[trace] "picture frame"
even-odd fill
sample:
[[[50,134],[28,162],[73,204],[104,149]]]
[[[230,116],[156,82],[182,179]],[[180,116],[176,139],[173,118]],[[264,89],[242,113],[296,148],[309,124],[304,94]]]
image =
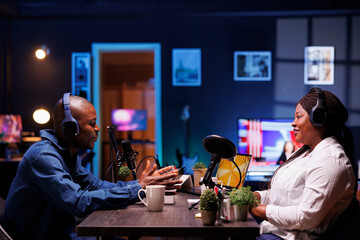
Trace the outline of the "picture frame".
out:
[[[72,92],[71,90],[72,95],[75,95],[83,97],[91,101],[91,80],[90,82],[91,76],[91,54],[87,52],[73,52],[72,55],[72,74],[71,72],[72,84],[71,83]]]
[[[234,81],[271,81],[271,51],[234,51]]]
[[[201,86],[201,49],[192,49],[172,49],[172,86]]]
[[[335,48],[332,46],[308,46],[304,48],[304,84],[309,85],[334,85],[334,58]]]

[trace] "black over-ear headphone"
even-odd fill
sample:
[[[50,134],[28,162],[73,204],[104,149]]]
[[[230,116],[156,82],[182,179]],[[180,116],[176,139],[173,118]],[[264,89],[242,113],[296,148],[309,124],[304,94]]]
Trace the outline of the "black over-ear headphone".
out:
[[[325,125],[326,121],[326,115],[327,115],[325,106],[324,101],[325,100],[323,91],[319,88],[314,88],[312,89],[311,89],[309,93],[310,93],[314,91],[317,93],[317,101],[316,105],[312,108],[310,116],[310,121],[314,127],[315,126],[320,127]]]
[[[79,128],[78,123],[74,117],[73,119],[73,117],[70,110],[70,93],[66,93],[63,95],[63,99],[64,115],[64,120],[62,121],[63,131],[65,137],[75,137],[79,135]]]

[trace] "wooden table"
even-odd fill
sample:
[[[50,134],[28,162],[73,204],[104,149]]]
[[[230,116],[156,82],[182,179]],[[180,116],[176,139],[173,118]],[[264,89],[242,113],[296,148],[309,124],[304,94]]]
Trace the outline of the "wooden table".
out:
[[[247,221],[238,221],[234,220],[233,208],[231,206],[231,221],[227,223],[221,222],[217,222],[215,226],[203,226],[201,218],[195,218],[195,214],[200,211],[197,209],[188,210],[187,201],[188,198],[195,199],[200,197],[184,193],[178,193],[175,197],[175,205],[165,205],[162,212],[149,212],[144,204],[138,204],[132,205],[125,209],[101,211],[96,211],[91,214],[82,222],[77,226],[76,230],[78,236],[127,236],[131,239],[137,239],[143,236],[192,237],[227,237],[249,239],[255,239],[255,236],[259,236],[259,226],[249,213]]]

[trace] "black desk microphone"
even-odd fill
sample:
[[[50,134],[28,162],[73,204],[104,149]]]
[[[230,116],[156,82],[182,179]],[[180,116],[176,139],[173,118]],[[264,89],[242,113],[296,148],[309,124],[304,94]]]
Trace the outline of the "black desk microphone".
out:
[[[126,139],[124,141],[123,139],[121,143],[123,150],[123,157],[124,159],[127,163],[128,167],[132,172],[134,179],[136,179],[136,171],[135,162],[137,154],[132,149],[130,140]]]

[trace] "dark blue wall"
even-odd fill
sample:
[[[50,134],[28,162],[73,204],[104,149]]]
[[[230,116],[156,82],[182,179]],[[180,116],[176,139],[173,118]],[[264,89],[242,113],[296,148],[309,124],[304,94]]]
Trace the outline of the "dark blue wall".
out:
[[[63,92],[70,90],[71,68],[71,52],[90,52],[92,42],[161,42],[162,60],[162,96],[164,159],[169,162],[175,161],[175,149],[179,148],[184,152],[184,140],[183,123],[180,119],[182,109],[185,104],[190,105],[191,109],[190,130],[191,128],[190,153],[199,153],[201,160],[207,161],[208,156],[202,146],[202,139],[209,134],[220,134],[236,142],[236,119],[240,116],[260,116],[272,117],[272,82],[258,82],[254,83],[233,81],[233,52],[237,50],[274,50],[275,18],[215,18],[211,17],[155,18],[120,18],[98,19],[27,19],[15,20],[11,23],[12,104],[12,112],[21,113],[24,119],[24,130],[32,130],[38,127],[32,123],[31,114],[38,106],[42,105],[48,109],[52,107]],[[172,48],[202,48],[202,87],[173,87],[171,83],[171,70]],[[34,48],[44,43],[51,49],[51,53],[47,61],[40,62],[34,59],[33,54]]]
[[[95,42],[157,42],[161,44],[161,56],[163,145],[163,158],[170,164],[176,161],[175,154],[176,147],[184,152],[184,124],[180,119],[181,111],[187,103],[190,107],[190,154],[198,153],[202,161],[209,162],[210,156],[202,147],[202,139],[209,134],[219,134],[236,143],[236,118],[241,117],[278,117],[279,113],[274,116],[275,95],[275,87],[278,80],[276,67],[273,63],[272,82],[234,82],[233,77],[233,51],[272,51],[274,61],[277,50],[277,21],[276,17],[196,16],[168,17],[124,17],[80,18],[30,18],[14,19],[10,22],[12,91],[11,104],[13,113],[19,113],[24,117],[24,131],[40,130],[32,122],[32,112],[41,105],[50,110],[64,92],[71,90],[71,52],[91,52],[91,44]],[[202,87],[172,87],[172,48],[202,48]],[[288,84],[280,89],[284,92],[295,92],[295,97],[284,104],[292,109],[299,98],[307,92],[309,88],[296,89],[297,84],[291,84],[291,81],[302,81],[301,73],[295,77],[289,72]],[[36,61],[33,56],[34,49],[45,43],[52,51],[47,61],[42,62]],[[293,117],[291,110],[280,113],[281,117]],[[299,64],[303,65],[303,59],[299,59]]]

